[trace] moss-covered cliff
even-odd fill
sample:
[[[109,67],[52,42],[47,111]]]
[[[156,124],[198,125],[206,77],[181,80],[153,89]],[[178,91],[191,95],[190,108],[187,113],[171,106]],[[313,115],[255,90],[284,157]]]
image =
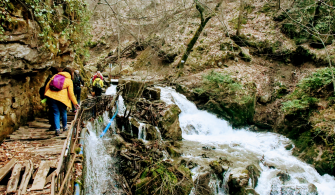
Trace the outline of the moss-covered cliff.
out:
[[[89,26],[88,21],[90,13],[86,8],[86,4],[79,0],[70,1],[66,0],[57,1],[25,0],[21,1],[17,0],[10,1],[6,0],[0,0],[0,7],[0,98],[0,141],[20,125],[42,113],[45,107],[40,103],[39,90],[49,73],[48,69],[52,66],[63,67],[68,66],[79,68],[77,63],[82,63],[85,52],[85,43],[89,37]]]

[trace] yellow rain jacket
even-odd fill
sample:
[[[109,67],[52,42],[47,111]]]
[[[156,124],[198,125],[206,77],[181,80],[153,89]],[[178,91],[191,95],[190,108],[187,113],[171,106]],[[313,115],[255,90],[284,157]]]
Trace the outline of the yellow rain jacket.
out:
[[[55,75],[52,77],[46,86],[45,91],[45,96],[46,96],[55,100],[57,100],[65,104],[66,106],[71,108],[71,100],[75,106],[76,105],[78,104],[73,91],[73,83],[71,79],[71,75],[67,72],[61,72],[57,74],[59,74],[65,76],[65,80],[63,85],[63,89],[59,91],[52,91],[49,87],[50,82],[52,81],[55,76]]]

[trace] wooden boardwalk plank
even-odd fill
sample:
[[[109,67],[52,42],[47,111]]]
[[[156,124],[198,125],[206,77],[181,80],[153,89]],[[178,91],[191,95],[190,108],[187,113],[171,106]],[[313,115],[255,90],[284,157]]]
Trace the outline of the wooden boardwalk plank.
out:
[[[30,190],[32,191],[37,190],[43,190],[46,181],[46,177],[49,171],[50,167],[49,163],[51,162],[49,161],[41,161],[41,162],[39,166],[38,171],[35,178],[32,186]]]
[[[25,171],[23,176],[22,177],[21,183],[19,188],[18,195],[25,194],[26,192],[27,187],[33,171],[33,162],[32,164],[31,160],[26,160],[24,165],[25,167]]]
[[[20,175],[22,167],[21,163],[16,163],[13,169],[12,174],[8,183],[7,188],[7,193],[16,193],[20,177]]]
[[[11,161],[7,163],[4,167],[0,169],[0,181],[3,179],[14,166],[16,162],[16,159],[14,158],[12,159],[11,160]]]

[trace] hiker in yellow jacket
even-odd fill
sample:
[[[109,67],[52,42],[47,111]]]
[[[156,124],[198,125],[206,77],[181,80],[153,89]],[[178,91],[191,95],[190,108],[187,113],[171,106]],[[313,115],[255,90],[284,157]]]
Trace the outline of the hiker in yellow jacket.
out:
[[[67,107],[71,107],[71,100],[77,108],[79,108],[79,104],[78,104],[73,92],[73,83],[71,79],[73,75],[73,72],[71,68],[65,68],[63,71],[53,76],[50,80],[46,86],[45,91],[45,96],[47,96],[49,103],[50,101],[50,106],[52,110],[54,119],[54,125],[56,129],[56,135],[60,135],[60,116],[62,116],[62,120],[63,128],[64,131],[68,130],[67,125]],[[54,86],[54,79],[56,76],[61,79],[62,84],[56,83],[60,89],[56,89]],[[50,85],[51,82],[51,87]]]
[[[101,96],[102,92],[102,88],[104,83],[103,84],[103,80],[98,77],[98,78],[95,79],[93,83],[93,91],[95,92],[95,96]]]

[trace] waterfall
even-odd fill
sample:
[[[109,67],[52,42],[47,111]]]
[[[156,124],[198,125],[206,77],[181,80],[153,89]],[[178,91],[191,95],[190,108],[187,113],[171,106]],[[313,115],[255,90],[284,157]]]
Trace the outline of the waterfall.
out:
[[[99,138],[98,136],[103,130],[109,120],[107,112],[103,113],[103,121],[99,121],[99,119],[97,119],[92,122],[87,122],[87,128],[90,134],[86,134],[84,143],[85,163],[85,194],[89,195],[114,194],[122,194],[116,186],[114,178],[116,174],[115,172],[116,160],[109,155],[104,144],[108,144],[110,142],[110,138],[107,137],[103,139]],[[112,129],[115,129],[115,124],[113,125]]]
[[[120,116],[124,116],[124,111],[125,113],[126,108],[124,104],[124,100],[122,96],[119,96],[118,99],[118,115]],[[106,90],[105,95],[115,95],[116,93],[116,89],[117,85],[115,85],[111,84],[109,88]]]
[[[146,124],[140,122],[139,128],[137,129],[139,129],[138,134],[138,139],[146,140]]]
[[[168,104],[176,103],[182,111],[179,117],[180,125],[182,129],[183,133],[184,142],[194,142],[195,148],[191,148],[194,152],[199,147],[212,145],[216,148],[215,152],[226,157],[235,164],[233,168],[240,167],[245,167],[251,164],[256,164],[260,166],[261,174],[255,189],[260,195],[279,194],[307,194],[307,189],[309,185],[314,184],[317,188],[319,195],[329,195],[335,193],[335,178],[326,174],[322,176],[310,165],[301,161],[292,155],[292,151],[286,150],[284,146],[292,143],[289,139],[284,136],[275,133],[253,132],[243,129],[233,129],[227,121],[218,118],[214,115],[205,111],[198,110],[195,104],[187,100],[185,96],[176,92],[171,88],[159,87],[161,90],[161,99]],[[276,175],[281,172],[285,172],[290,176],[290,180],[285,182],[280,181]],[[269,164],[271,164],[271,168],[258,162],[262,159]]]

